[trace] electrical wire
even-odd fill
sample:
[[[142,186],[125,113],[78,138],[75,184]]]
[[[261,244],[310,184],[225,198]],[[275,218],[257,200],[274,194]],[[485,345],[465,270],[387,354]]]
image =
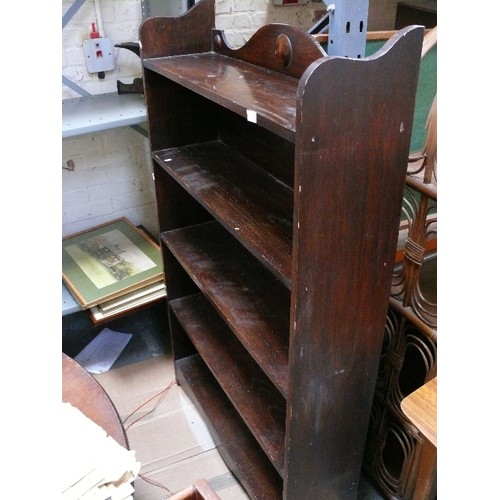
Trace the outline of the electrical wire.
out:
[[[163,389],[158,393],[150,398],[139,406],[122,421],[126,431],[135,424],[144,418],[152,413],[156,410],[170,388],[177,384],[173,379],[168,386],[164,389]],[[130,418],[136,413],[143,407],[150,402],[156,398],[160,398],[158,400],[152,409],[146,413],[129,424],[125,427],[126,421]]]
[[[172,491],[170,490],[164,485],[163,484],[153,480],[146,476],[142,474],[138,474],[139,477],[146,482],[165,490],[171,495],[172,495]]]
[[[168,386],[144,402],[131,412],[126,418],[121,421],[124,426],[125,431],[127,431],[135,424],[141,420],[155,411],[158,407],[167,393],[176,383],[175,379],[168,384]],[[153,408],[149,411],[126,426],[125,425],[126,422],[143,407],[158,397],[158,399]],[[148,477],[143,474],[138,474],[138,478],[139,477],[146,482],[165,490],[172,496],[172,491],[164,485]]]

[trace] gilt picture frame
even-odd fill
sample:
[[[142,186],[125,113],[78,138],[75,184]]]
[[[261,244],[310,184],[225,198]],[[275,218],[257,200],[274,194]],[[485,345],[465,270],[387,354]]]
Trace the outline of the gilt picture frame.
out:
[[[164,279],[163,266],[160,247],[146,232],[132,224],[127,218],[123,217],[62,238],[62,277],[64,283],[83,309],[88,309],[102,302],[111,300],[124,294]]]

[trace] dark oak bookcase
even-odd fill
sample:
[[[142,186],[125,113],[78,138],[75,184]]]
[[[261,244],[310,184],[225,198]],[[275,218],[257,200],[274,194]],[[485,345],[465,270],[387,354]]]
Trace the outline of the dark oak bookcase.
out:
[[[375,56],[358,60],[327,57],[319,44],[302,30],[282,24],[265,25],[239,50],[229,48],[221,31],[214,29],[214,1],[202,0],[179,18],[148,18],[142,25],[140,35],[148,122],[166,280],[170,330],[177,380],[201,410],[223,457],[251,497],[259,500],[356,497],[385,323],[406,172],[423,33],[423,27],[412,26],[398,32]]]

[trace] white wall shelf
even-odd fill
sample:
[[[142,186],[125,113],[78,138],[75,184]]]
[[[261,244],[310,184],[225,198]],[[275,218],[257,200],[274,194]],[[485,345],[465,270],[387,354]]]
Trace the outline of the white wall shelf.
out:
[[[124,126],[137,125],[146,122],[147,117],[144,96],[140,94],[119,94],[115,92],[62,100],[62,137],[66,138]]]
[[[82,310],[80,306],[63,282],[62,285],[62,316],[69,314]]]

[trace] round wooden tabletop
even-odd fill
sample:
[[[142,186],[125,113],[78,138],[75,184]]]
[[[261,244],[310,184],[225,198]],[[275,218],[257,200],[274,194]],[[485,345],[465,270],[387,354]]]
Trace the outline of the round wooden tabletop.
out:
[[[70,357],[63,353],[62,356],[62,401],[70,403],[97,424],[105,430],[107,434],[113,438],[122,446],[129,450],[128,439],[119,416],[113,403],[106,392],[93,376],[74,360]]]

